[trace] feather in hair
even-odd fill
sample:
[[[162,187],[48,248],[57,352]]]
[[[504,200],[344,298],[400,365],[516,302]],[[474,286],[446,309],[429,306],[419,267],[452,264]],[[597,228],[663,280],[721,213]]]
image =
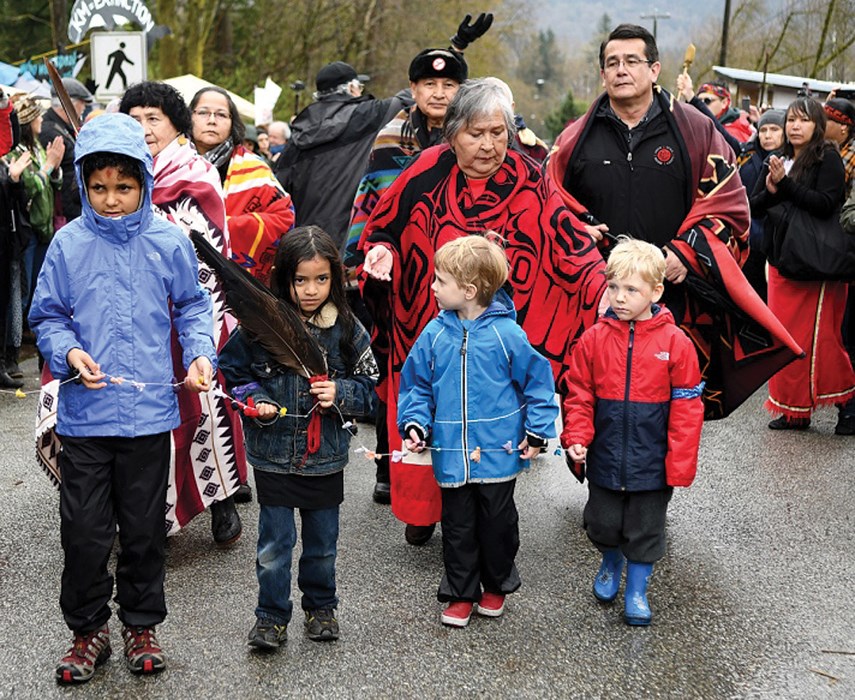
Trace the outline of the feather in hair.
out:
[[[191,231],[190,236],[202,261],[208,264],[221,281],[225,294],[227,304],[245,331],[273,356],[276,362],[293,370],[307,378],[327,373],[326,362],[319,345],[295,309],[282,301],[235,262],[224,257],[198,231]]]

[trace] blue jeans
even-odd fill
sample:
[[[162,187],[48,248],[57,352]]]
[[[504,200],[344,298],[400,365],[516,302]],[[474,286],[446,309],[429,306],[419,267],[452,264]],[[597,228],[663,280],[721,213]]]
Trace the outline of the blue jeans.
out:
[[[291,618],[293,606],[291,600],[291,575],[292,553],[297,537],[293,507],[260,505],[256,568],[259,590],[256,616],[280,624],[287,624]],[[301,605],[304,610],[333,609],[337,607],[335,576],[335,565],[339,527],[339,506],[333,508],[318,510],[300,509],[302,542],[303,548],[298,567],[298,585],[302,593]]]

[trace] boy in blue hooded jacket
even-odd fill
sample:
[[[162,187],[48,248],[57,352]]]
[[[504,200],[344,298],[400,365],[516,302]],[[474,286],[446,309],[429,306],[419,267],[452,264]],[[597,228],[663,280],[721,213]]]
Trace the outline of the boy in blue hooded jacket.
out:
[[[170,348],[173,327],[182,345],[187,389],[207,392],[216,360],[211,299],[198,283],[198,263],[191,243],[178,227],[152,214],[152,158],[139,123],[124,114],[108,114],[95,119],[81,129],[75,148],[75,167],[83,208],[82,215],[60,230],[50,244],[37,284],[28,320],[53,376],[60,381],[57,432],[62,437],[60,502],[61,534],[64,557],[60,602],[65,621],[74,634],[71,647],[54,672],[59,683],[85,683],[111,652],[108,626],[113,579],[106,569],[118,525],[120,547],[116,575],[117,595],[127,664],[132,672],[146,674],[162,670],[166,662],[153,630],[164,619],[165,533],[163,522],[170,455],[170,431],[180,423]]]
[[[440,618],[444,625],[466,627],[474,606],[482,616],[497,617],[503,613],[506,594],[514,592],[522,584],[514,562],[519,546],[518,516],[513,497],[516,477],[556,434],[554,424],[558,414],[550,363],[531,346],[523,330],[515,323],[515,312],[506,293],[497,294],[508,277],[507,257],[498,245],[475,235],[456,239],[439,248],[434,258],[435,280],[432,286],[441,312],[421,333],[402,368],[398,412],[398,427],[407,450],[417,453],[430,448],[434,474],[443,494],[441,518],[445,572],[436,597],[448,605]]]

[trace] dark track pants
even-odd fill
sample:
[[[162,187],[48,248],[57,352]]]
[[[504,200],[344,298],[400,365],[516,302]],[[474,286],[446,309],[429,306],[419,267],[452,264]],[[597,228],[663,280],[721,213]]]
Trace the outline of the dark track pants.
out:
[[[521,587],[521,582],[514,560],[519,548],[518,514],[513,498],[516,480],[491,484],[468,484],[458,488],[442,488],[442,514],[441,518],[445,574],[440,582],[437,597],[441,602],[458,601],[480,601],[483,590],[493,593],[509,594]]]
[[[168,433],[134,438],[103,437],[99,438],[78,438],[63,436],[59,460],[62,476],[60,493],[61,537],[64,555],[60,604],[67,625],[74,631],[86,633],[102,626],[110,617],[109,601],[113,591],[113,579],[107,568],[117,529],[120,544],[116,572],[118,616],[128,626],[152,626],[161,623],[166,615],[164,591],[166,530],[164,519],[170,452],[170,437]]]
[[[589,498],[584,510],[584,523],[588,537],[601,552],[611,548],[619,548],[630,562],[654,563],[663,557],[666,551],[665,527],[667,508],[674,489],[670,487],[661,490],[632,492],[615,491],[598,486],[589,481]]]

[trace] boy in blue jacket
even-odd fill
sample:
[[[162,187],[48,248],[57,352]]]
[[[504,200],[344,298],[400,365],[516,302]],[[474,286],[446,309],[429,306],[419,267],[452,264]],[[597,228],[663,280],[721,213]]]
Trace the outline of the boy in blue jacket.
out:
[[[35,292],[28,320],[53,376],[60,381],[57,432],[62,438],[60,503],[61,535],[64,557],[60,602],[65,621],[73,633],[72,646],[54,671],[58,683],[85,683],[111,654],[108,625],[113,579],[106,569],[118,526],[120,547],[116,573],[117,600],[127,663],[132,672],[146,674],[162,670],[166,662],[153,628],[164,619],[165,531],[163,522],[170,455],[170,431],[179,424],[177,386],[171,372],[170,336],[174,326],[180,340],[187,374],[185,386],[192,391],[208,391],[216,360],[211,299],[199,284],[197,258],[189,240],[178,227],[153,214],[151,199],[153,181],[152,160],[141,126],[125,114],[108,114],[91,121],[81,129],[75,148],[75,169],[81,193],[83,214],[59,231],[50,244]]]
[[[459,627],[467,626],[474,606],[482,616],[497,617],[503,613],[506,596],[522,584],[514,562],[519,546],[518,516],[513,497],[516,477],[547,444],[547,439],[555,436],[554,424],[558,414],[550,363],[531,346],[523,330],[515,323],[515,311],[506,294],[498,292],[507,279],[508,262],[501,248],[481,236],[458,237],[440,248],[434,258],[435,280],[432,286],[441,312],[421,333],[402,368],[397,425],[407,450],[414,452],[430,449],[434,474],[442,492],[443,577],[436,597],[448,605],[440,617],[443,624]]]
[[[590,494],[583,514],[588,537],[604,557],[593,584],[594,597],[603,602],[612,602],[618,596],[625,560],[627,564],[624,618],[628,625],[648,625],[652,617],[647,597],[648,582],[655,562],[665,554],[665,522],[667,509],[674,487],[688,487],[695,477],[703,417],[702,386],[696,351],[688,336],[676,325],[670,311],[656,304],[663,292],[666,263],[662,250],[647,242],[625,239],[613,249],[606,268],[608,309],[602,319],[581,336],[571,356],[561,441],[578,476],[587,476]]]

